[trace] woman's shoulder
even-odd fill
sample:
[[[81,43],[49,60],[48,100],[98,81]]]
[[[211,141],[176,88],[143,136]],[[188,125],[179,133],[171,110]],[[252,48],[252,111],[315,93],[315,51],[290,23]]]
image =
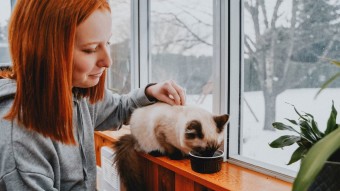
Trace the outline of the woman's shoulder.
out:
[[[10,104],[12,99],[13,99],[16,92],[16,82],[15,80],[7,79],[0,79],[0,107],[1,111],[3,106],[4,107],[8,106],[8,104]]]
[[[31,172],[32,164],[41,163],[45,163],[55,155],[55,149],[52,141],[51,140],[36,132],[23,127],[15,122],[3,119],[1,115],[0,124],[0,177],[5,174],[15,169],[19,169],[23,172]]]

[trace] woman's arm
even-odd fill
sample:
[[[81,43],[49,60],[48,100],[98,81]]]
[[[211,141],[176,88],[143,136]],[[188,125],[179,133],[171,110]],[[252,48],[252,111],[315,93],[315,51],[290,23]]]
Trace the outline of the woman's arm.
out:
[[[106,90],[104,100],[96,104],[97,105],[93,109],[95,124],[95,130],[119,129],[122,125],[127,123],[132,113],[136,108],[145,106],[153,103],[158,100],[167,103],[171,105],[185,105],[185,91],[179,86],[174,82],[170,80],[165,82],[149,84],[144,88],[138,89],[133,91],[127,95],[122,95],[112,94],[110,91]]]

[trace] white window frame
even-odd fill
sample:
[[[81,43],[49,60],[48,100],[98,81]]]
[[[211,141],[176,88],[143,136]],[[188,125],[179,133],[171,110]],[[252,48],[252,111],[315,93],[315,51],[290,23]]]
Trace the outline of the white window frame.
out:
[[[231,118],[230,122],[229,147],[229,155],[228,162],[250,169],[284,180],[292,183],[297,172],[249,158],[240,155],[242,147],[242,141],[240,141],[242,137],[242,108],[243,89],[242,82],[244,73],[243,68],[244,61],[243,54],[243,20],[244,0],[239,1],[230,1],[229,7],[225,5],[226,10],[229,10],[229,28],[226,32],[230,42],[226,41],[230,48],[228,52],[229,58],[230,77],[229,86],[229,105]]]
[[[213,112],[218,113],[226,113],[230,114],[230,122],[226,128],[224,145],[225,155],[225,161],[265,174],[290,182],[294,180],[296,173],[286,169],[248,158],[240,155],[242,147],[241,136],[242,138],[242,117],[241,115],[243,90],[241,85],[243,77],[243,34],[243,10],[243,0],[237,1],[213,0],[214,18],[214,28],[213,67],[214,77]],[[132,45],[131,56],[133,73],[132,78],[133,83],[132,88],[143,87],[150,82],[151,67],[150,50],[150,12],[149,14],[151,0],[139,0],[131,1],[132,27]]]

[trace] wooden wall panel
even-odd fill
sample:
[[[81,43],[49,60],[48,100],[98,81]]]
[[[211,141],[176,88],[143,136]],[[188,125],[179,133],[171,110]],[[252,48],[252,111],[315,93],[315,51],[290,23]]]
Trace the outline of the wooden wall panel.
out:
[[[194,185],[194,191],[215,191],[213,190],[208,188],[203,186],[204,185],[199,184],[195,182]]]
[[[178,191],[194,191],[194,181],[191,180],[185,177],[178,174],[176,174],[175,177],[175,190]]]
[[[161,166],[158,166],[158,191],[175,191],[175,173],[172,171],[165,168]]]
[[[148,191],[158,191],[158,186],[159,188],[158,181],[158,165],[149,161],[146,159],[142,157],[140,157],[140,161],[142,165],[143,169],[144,179],[146,183],[146,187]]]

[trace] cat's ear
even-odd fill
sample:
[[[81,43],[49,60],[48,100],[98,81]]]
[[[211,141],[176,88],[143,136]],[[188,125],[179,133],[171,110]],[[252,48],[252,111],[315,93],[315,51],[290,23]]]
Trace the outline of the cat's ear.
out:
[[[225,114],[224,115],[216,116],[213,117],[214,120],[216,124],[217,128],[217,132],[219,133],[223,131],[225,125],[229,120],[229,115]]]
[[[203,139],[204,135],[202,132],[202,126],[200,122],[196,120],[195,120],[188,122],[186,126],[185,133],[185,138],[188,139],[194,139],[196,138]]]

